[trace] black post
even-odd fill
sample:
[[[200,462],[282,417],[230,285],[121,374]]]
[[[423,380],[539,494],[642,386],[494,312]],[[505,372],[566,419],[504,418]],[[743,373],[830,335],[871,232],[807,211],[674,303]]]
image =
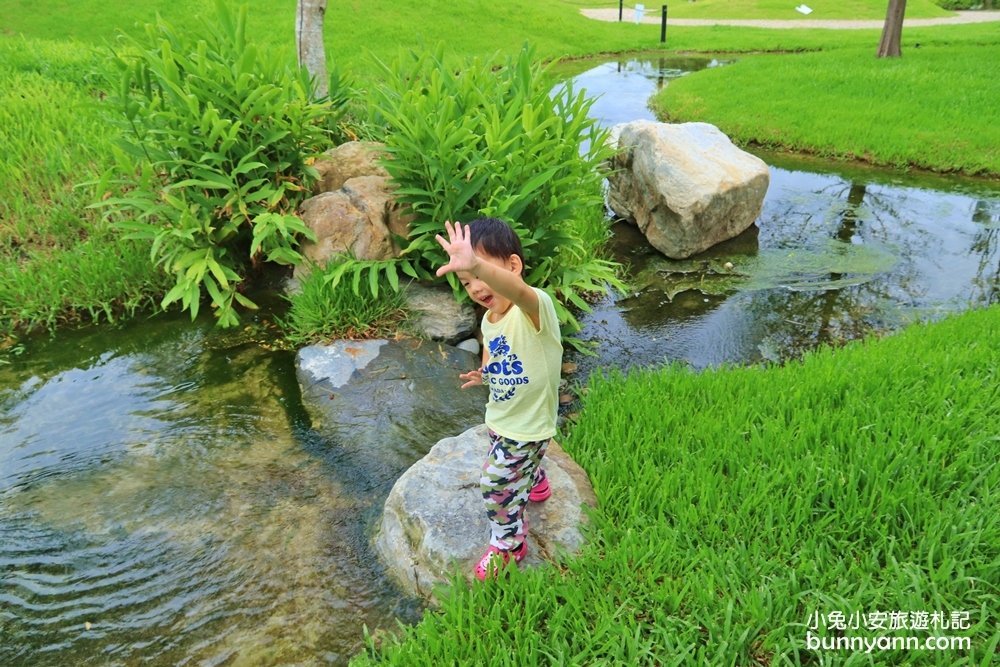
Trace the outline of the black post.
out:
[[[619,9],[619,22],[622,22],[623,4],[623,0],[620,0]]]
[[[662,5],[661,28],[661,38],[660,42],[664,44],[666,39],[667,19],[667,5]]]

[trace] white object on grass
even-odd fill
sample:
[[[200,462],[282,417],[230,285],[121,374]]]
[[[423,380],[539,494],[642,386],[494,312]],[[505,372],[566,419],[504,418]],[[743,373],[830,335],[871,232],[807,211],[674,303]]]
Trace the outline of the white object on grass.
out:
[[[803,4],[795,8],[799,13],[806,15],[810,14],[813,10],[805,4]]]
[[[634,12],[635,18],[635,23],[639,24],[642,19],[644,14],[645,8],[643,4],[636,4]]]

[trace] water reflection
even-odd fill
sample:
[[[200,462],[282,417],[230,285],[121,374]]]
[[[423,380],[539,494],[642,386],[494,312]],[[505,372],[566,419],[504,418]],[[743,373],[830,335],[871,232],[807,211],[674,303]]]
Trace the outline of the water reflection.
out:
[[[594,67],[593,61],[573,61],[559,65],[554,71],[558,74],[571,79],[575,90],[586,89],[589,95],[597,97],[592,106],[591,116],[602,119],[602,123],[609,126],[638,119],[655,120],[654,114],[647,106],[649,98],[672,80],[703,69],[720,66],[731,62],[698,56],[674,58],[660,56],[655,59],[632,58],[609,62]]]
[[[119,330],[104,328],[60,335],[58,341],[34,343],[14,364],[0,368],[0,470],[0,665],[276,664],[343,664],[362,647],[362,626],[392,628],[396,618],[414,619],[415,610],[383,579],[359,518],[379,499],[351,492],[352,469],[331,465],[302,411],[291,354],[229,340],[212,330],[209,323],[158,320]]]
[[[389,628],[418,614],[384,580],[366,539],[389,475],[310,431],[294,375],[292,355],[182,319],[159,318],[124,329],[101,327],[34,343],[0,372],[0,665],[199,665],[344,664],[361,646],[362,626]],[[818,344],[848,339],[997,300],[1000,276],[1000,186],[963,179],[922,177],[762,153],[772,168],[772,183],[757,227],[686,262],[669,262],[653,250],[634,227],[616,224],[611,252],[632,267],[638,291],[623,298],[603,300],[583,321],[583,338],[602,341],[599,358],[578,359],[584,373],[598,363],[624,367],[682,359],[699,368],[720,363],[782,359]],[[573,64],[576,85],[603,95],[593,109],[607,124],[650,117],[646,97],[678,75],[720,63],[707,59],[658,60]]]
[[[834,343],[897,329],[905,324],[995,302],[1000,288],[1000,184],[973,179],[909,174],[755,150],[771,167],[771,183],[760,219],[740,237],[683,262],[669,261],[650,247],[638,231],[624,223],[615,224],[612,250],[617,259],[631,265],[636,293],[598,303],[593,315],[584,315],[582,338],[599,342],[599,359],[577,359],[585,372],[599,364],[626,367],[681,359],[697,369],[729,362],[742,363],[784,359],[820,344]],[[709,59],[649,59],[601,63],[573,77],[573,85],[599,97],[592,110],[604,126],[652,117],[645,98],[680,73],[723,64]]]

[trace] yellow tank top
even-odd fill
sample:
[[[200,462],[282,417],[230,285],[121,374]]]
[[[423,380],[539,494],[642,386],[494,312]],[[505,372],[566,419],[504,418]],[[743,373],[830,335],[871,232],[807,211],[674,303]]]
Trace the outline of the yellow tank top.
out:
[[[490,397],[486,407],[486,424],[493,431],[505,437],[520,441],[536,441],[555,436],[558,401],[558,385],[561,371],[562,349],[559,324],[551,297],[540,289],[532,288],[537,295],[539,304],[539,330],[536,330],[530,318],[515,304],[497,324],[488,321],[489,312],[484,316],[481,327],[488,356],[485,378],[490,391]]]

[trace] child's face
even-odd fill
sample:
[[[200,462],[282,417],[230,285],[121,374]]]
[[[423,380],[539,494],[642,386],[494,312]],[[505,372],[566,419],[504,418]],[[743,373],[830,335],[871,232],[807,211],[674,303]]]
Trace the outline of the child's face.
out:
[[[501,314],[506,313],[512,302],[494,291],[482,280],[467,272],[460,271],[456,274],[467,292],[474,301],[495,313]],[[511,272],[516,272],[510,259],[505,260],[488,255],[476,249],[474,253],[480,260],[488,262]]]

